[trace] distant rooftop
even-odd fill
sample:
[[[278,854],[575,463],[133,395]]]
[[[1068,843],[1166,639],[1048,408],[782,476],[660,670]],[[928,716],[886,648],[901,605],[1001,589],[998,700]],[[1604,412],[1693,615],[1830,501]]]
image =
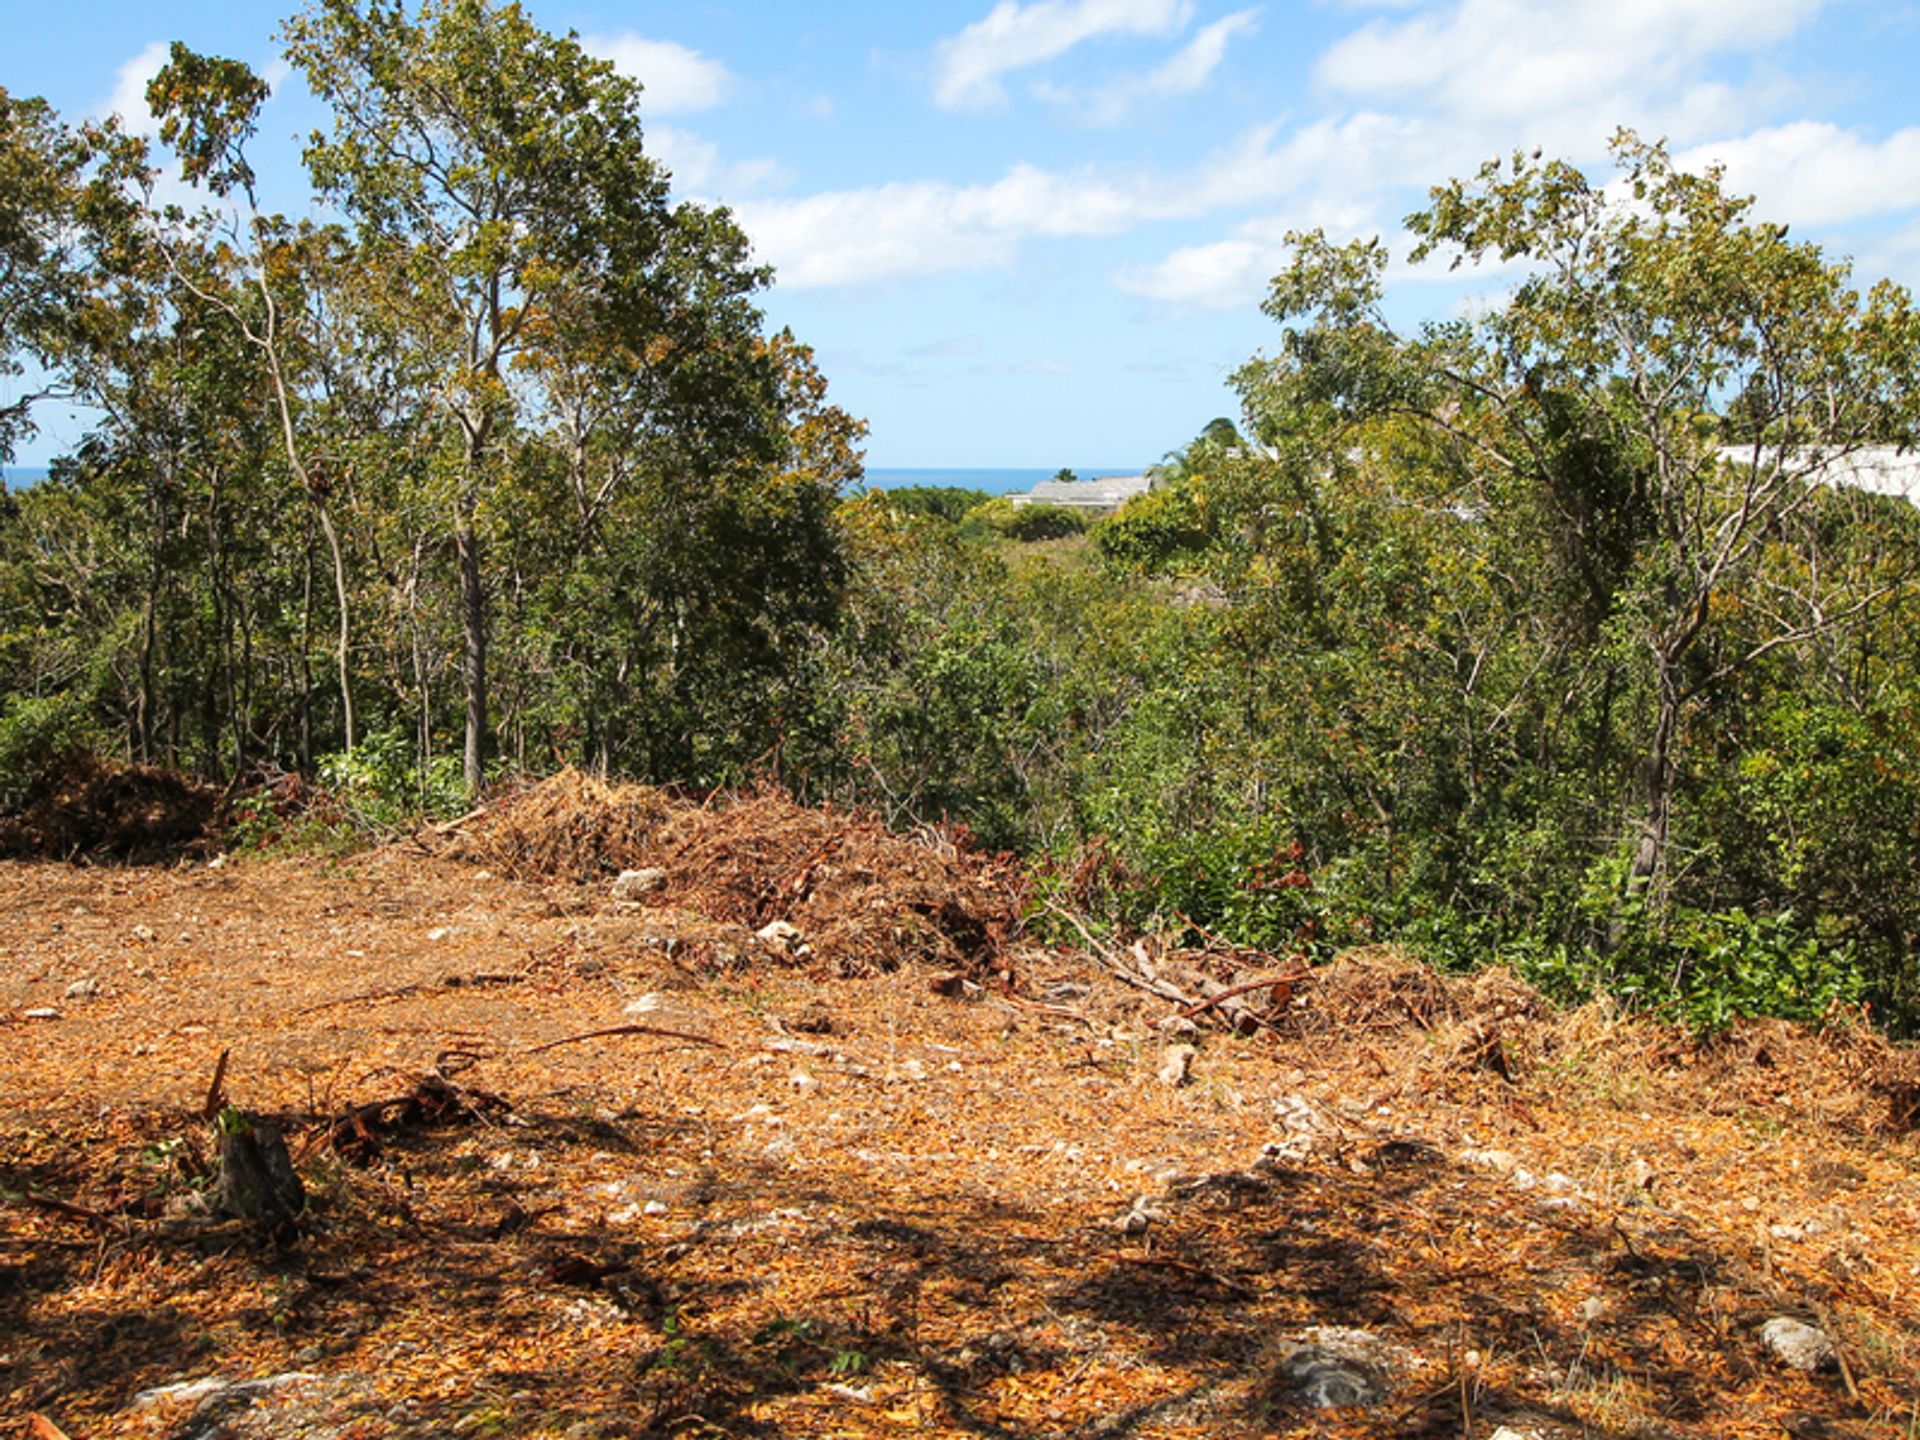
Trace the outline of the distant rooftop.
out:
[[[1155,481],[1147,475],[1101,477],[1066,481],[1055,479],[1038,483],[1030,493],[1008,496],[1015,506],[1041,504],[1095,513],[1116,511],[1129,500],[1152,489]]]
[[[1807,479],[1828,485],[1859,489],[1872,493],[1898,496],[1920,503],[1920,451],[1904,450],[1891,446],[1867,446],[1822,459],[1816,454],[1763,447],[1762,457],[1770,465],[1776,461],[1790,473],[1804,470]],[[1732,446],[1719,449],[1720,459],[1731,464],[1745,464],[1753,459],[1753,451],[1748,447]]]

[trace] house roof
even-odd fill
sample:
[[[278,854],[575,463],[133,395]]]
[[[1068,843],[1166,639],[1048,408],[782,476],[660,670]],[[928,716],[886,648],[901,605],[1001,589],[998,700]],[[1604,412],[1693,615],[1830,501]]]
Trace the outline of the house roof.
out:
[[[1041,482],[1031,492],[1009,496],[1014,505],[1046,504],[1071,509],[1096,510],[1115,510],[1130,499],[1151,489],[1153,481],[1148,475],[1102,477],[1069,481],[1053,480]]]
[[[1866,446],[1822,458],[1818,453],[1763,447],[1760,453],[1765,466],[1777,464],[1791,473],[1798,471],[1817,483],[1863,490],[1871,493],[1900,496],[1920,503],[1920,452],[1889,446]],[[1722,460],[1731,464],[1750,464],[1755,456],[1751,447],[1722,447],[1718,453]]]

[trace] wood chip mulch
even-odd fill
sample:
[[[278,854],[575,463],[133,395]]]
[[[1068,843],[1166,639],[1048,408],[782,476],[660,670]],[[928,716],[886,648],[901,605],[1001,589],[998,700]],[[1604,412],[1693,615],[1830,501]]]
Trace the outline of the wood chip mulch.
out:
[[[1282,1021],[1246,1037],[1206,1032],[1182,1084],[1165,1083],[1168,1004],[1113,981],[1087,953],[1025,948],[1008,929],[974,983],[934,990],[952,956],[901,924],[898,954],[885,954],[888,837],[826,831],[781,812],[774,836],[686,827],[657,860],[673,882],[642,904],[616,903],[604,882],[402,845],[347,861],[242,860],[151,869],[0,864],[0,1435],[94,1437],[1206,1436],[1862,1437],[1920,1435],[1920,1144],[1910,1056],[1855,1028],[1742,1027],[1710,1045],[1594,1011],[1555,1016],[1508,977],[1436,978],[1383,951],[1355,956],[1291,988]],[[209,1163],[208,1089],[225,1051],[224,1098],[284,1131],[310,1201],[299,1233],[273,1240],[197,1210]],[[1378,1339],[1388,1398],[1366,1409],[1304,1410],[1286,1381],[1286,1354],[1324,1326]],[[1784,1368],[1760,1343],[1760,1325],[1782,1314],[1820,1325],[1838,1342],[1838,1363],[1810,1376]],[[872,924],[835,955],[795,956],[838,878]],[[733,881],[749,854],[791,894]],[[767,915],[789,917],[798,937],[756,938]],[[930,870],[902,882],[907,901],[933,893]]]

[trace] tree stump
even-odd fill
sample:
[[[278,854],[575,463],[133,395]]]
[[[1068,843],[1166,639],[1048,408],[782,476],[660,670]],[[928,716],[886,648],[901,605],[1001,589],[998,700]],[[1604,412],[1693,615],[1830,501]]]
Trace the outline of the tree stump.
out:
[[[229,1108],[219,1120],[219,1179],[211,1202],[214,1212],[247,1221],[278,1237],[293,1228],[306,1203],[304,1188],[292,1165],[284,1139],[277,1129]]]

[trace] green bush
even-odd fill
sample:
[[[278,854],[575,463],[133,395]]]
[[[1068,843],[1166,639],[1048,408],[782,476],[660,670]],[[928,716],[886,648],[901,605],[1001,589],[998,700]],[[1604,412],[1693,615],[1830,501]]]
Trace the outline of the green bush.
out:
[[[1022,543],[1059,539],[1084,533],[1089,523],[1086,517],[1075,511],[1045,504],[1017,505],[1009,497],[997,497],[971,510],[962,525],[963,533],[976,536],[990,535]]]
[[[987,492],[975,489],[946,486],[907,486],[873,493],[879,496],[887,506],[904,514],[934,518],[957,524],[974,510],[995,498]]]
[[[1153,490],[1129,500],[1122,509],[1093,528],[1094,542],[1104,564],[1122,573],[1163,574],[1191,565],[1204,555],[1213,542],[1214,532],[1201,488],[1190,482]]]
[[[384,831],[404,828],[422,819],[443,818],[458,814],[471,800],[463,779],[461,756],[449,753],[433,758],[423,769],[418,761],[410,738],[394,730],[368,736],[354,751],[322,757],[318,765],[320,780],[353,825],[364,831]]]
[[[1738,1019],[1765,1016],[1815,1023],[1838,1007],[1856,1006],[1867,996],[1869,979],[1853,942],[1834,939],[1800,923],[1791,912],[1756,916],[1739,909],[1714,913],[1680,909],[1669,914],[1663,933],[1632,914],[1616,948],[1607,955],[1563,945],[1528,944],[1505,956],[1530,981],[1559,1001],[1574,1002],[1607,992],[1634,1009],[1666,1014],[1697,1033],[1713,1033]]]
[[[18,806],[35,781],[50,764],[75,754],[92,750],[97,737],[91,732],[84,703],[72,692],[48,697],[12,697],[0,705],[0,811]]]

